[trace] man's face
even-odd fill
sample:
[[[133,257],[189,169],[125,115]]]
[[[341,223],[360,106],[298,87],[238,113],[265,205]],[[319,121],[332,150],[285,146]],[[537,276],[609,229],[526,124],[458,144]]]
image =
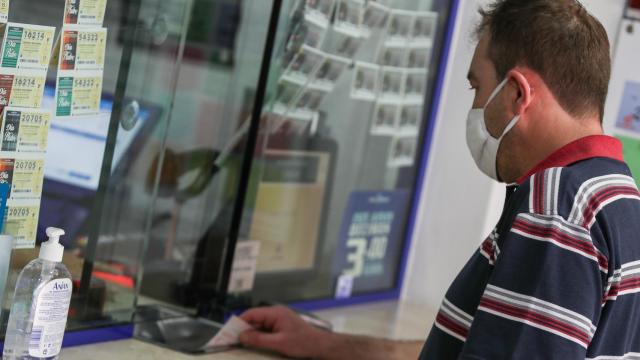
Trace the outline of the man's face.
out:
[[[487,129],[494,138],[499,138],[515,115],[508,105],[513,97],[517,95],[517,88],[509,83],[495,96],[491,103],[487,104],[488,99],[502,80],[498,78],[495,68],[488,55],[488,48],[490,37],[485,34],[480,38],[473,57],[468,76],[470,87],[474,90],[475,94],[472,108],[477,109],[486,107],[484,112]],[[503,180],[510,181],[513,179],[504,179],[501,175],[512,173],[513,161],[510,149],[512,149],[513,140],[511,131],[505,137],[501,143],[498,153],[497,165],[498,173]]]
[[[501,81],[497,76],[495,68],[488,55],[489,35],[483,35],[480,40],[477,46],[473,57],[468,76],[470,87],[474,90],[475,94],[474,100],[472,108],[479,109],[487,106],[485,110],[485,119],[487,127],[491,135],[495,138],[499,138],[510,119],[506,119],[506,112],[503,106],[502,95],[509,90],[505,88],[492,100],[491,104],[487,104],[488,99]]]

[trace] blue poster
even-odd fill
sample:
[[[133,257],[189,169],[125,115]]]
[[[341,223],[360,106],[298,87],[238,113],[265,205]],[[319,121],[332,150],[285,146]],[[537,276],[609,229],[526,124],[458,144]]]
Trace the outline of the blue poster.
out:
[[[364,292],[376,290],[391,289],[395,283],[396,276],[404,242],[404,231],[407,219],[409,203],[409,192],[404,190],[397,191],[381,191],[353,192],[350,196],[343,218],[338,241],[338,247],[336,255],[336,277],[348,276],[353,278],[352,293]]]
[[[616,127],[623,129],[640,133],[640,83],[630,81],[625,84],[625,88],[619,114],[616,120]]]

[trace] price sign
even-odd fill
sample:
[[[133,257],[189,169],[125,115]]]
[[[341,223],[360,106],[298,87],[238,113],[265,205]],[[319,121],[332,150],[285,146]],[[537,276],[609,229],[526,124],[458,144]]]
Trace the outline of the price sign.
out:
[[[402,249],[403,240],[402,236],[408,208],[408,191],[395,191],[393,192],[356,192],[352,193],[344,215],[339,240],[339,246],[336,261],[336,276],[347,276],[353,278],[353,292],[364,291],[370,291],[388,287],[394,283],[399,255]]]

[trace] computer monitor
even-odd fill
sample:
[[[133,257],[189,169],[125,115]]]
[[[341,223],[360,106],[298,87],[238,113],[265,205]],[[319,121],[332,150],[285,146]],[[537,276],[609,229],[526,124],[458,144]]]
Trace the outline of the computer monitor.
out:
[[[65,241],[67,246],[73,246],[76,238],[81,234],[91,213],[93,203],[99,184],[113,105],[113,97],[104,93],[99,115],[65,118],[53,117],[49,134],[47,151],[45,159],[45,176],[37,239],[39,242],[45,239],[45,227],[52,224],[66,229]],[[122,173],[134,160],[139,148],[143,146],[154,128],[161,113],[161,107],[141,102],[137,116],[138,121],[131,130],[125,131],[120,127],[117,137],[112,166],[112,174]],[[43,101],[43,108],[55,108],[55,87],[51,84],[46,85]]]

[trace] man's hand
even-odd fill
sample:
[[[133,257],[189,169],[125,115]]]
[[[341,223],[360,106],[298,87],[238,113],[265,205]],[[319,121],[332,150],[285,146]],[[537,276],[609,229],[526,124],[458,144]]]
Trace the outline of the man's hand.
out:
[[[293,311],[285,307],[277,306],[276,307],[251,309],[239,317],[255,328],[240,335],[240,342],[247,346],[276,352],[288,357],[327,360],[349,360],[354,359],[383,360],[417,359],[424,342],[407,342],[393,341],[360,336],[342,335],[317,328],[307,323]]]
[[[321,358],[324,351],[331,347],[332,333],[315,327],[307,323],[293,311],[283,306],[260,308],[250,310],[241,315],[240,318],[253,326],[255,330],[246,331],[240,335],[240,343],[252,347],[273,351],[289,357],[298,358]]]

